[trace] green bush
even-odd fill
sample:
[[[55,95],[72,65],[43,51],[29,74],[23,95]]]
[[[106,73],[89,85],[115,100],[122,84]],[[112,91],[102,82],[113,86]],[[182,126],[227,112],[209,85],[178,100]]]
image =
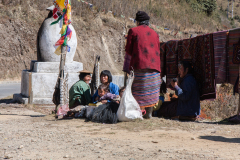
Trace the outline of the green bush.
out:
[[[234,18],[229,18],[230,22],[230,25],[233,27],[231,28],[236,28],[236,27],[235,23]]]
[[[240,18],[237,14],[236,16],[234,16],[235,21],[236,20],[240,20]]]
[[[186,0],[186,2],[190,4],[194,11],[199,12],[204,12],[208,14],[209,15],[210,15],[216,10],[217,6],[216,0]]]

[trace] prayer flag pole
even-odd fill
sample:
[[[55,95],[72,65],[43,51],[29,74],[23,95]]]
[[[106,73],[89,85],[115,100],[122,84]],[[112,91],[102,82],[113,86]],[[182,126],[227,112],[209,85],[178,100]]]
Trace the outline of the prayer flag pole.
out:
[[[58,77],[53,96],[53,101],[56,106],[55,109],[55,114],[57,114],[57,107],[60,105],[61,108],[67,101],[68,95],[64,92],[68,92],[67,87],[63,85],[68,85],[63,81],[65,80],[64,73],[64,69],[67,51],[68,52],[70,51],[70,47],[68,46],[68,42],[71,38],[72,34],[72,32],[69,25],[71,24],[71,0],[54,0],[54,3],[53,3],[55,7],[53,11],[53,18],[58,20],[55,20],[57,21],[51,23],[51,25],[57,24],[60,22],[59,21],[63,23],[59,25],[62,27],[60,32],[61,36],[61,38],[57,41],[55,45],[57,48],[55,52],[55,54],[60,55],[59,75]],[[59,116],[55,115],[56,119]]]
[[[65,102],[64,101],[64,94],[65,96],[64,91],[64,83],[63,85],[64,77],[64,69],[66,57],[66,48],[65,46],[61,46],[61,53],[60,68],[60,106],[63,106]]]

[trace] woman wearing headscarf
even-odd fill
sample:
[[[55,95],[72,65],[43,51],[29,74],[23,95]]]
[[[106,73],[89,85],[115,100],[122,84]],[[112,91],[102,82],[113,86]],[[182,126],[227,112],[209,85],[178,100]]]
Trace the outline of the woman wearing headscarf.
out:
[[[109,90],[109,93],[116,94],[114,95],[119,95],[119,88],[116,84],[112,83],[112,77],[111,72],[107,70],[103,70],[100,74],[100,79],[101,83],[107,85]],[[92,99],[92,100],[95,104],[96,100],[97,97],[100,98],[98,93],[98,89],[93,96]],[[103,103],[107,103],[107,100],[102,100],[104,101],[100,101]]]
[[[157,33],[149,27],[149,22],[150,18],[147,13],[139,10],[136,14],[137,27],[131,28],[128,33],[126,49],[126,53],[131,56],[130,69],[134,68],[134,75],[135,77],[132,86],[132,92],[134,97],[139,104],[141,109],[147,111],[143,118],[151,118],[153,107],[159,100],[159,94],[161,81],[160,76],[161,69],[160,68],[160,46],[159,37]]]

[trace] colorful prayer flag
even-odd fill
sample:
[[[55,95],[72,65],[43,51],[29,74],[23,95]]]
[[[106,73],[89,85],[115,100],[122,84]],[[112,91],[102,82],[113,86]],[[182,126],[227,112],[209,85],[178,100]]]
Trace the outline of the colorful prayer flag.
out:
[[[55,7],[56,8],[57,8],[60,13],[63,14],[63,11],[66,7],[67,9],[68,0],[54,0],[54,3],[53,3]]]
[[[54,0],[54,3],[55,7],[53,11],[53,18],[58,20],[50,24],[52,25],[58,23],[62,18],[63,20],[63,24],[60,32],[61,36],[61,37],[55,44],[55,46],[58,46],[54,53],[58,55],[62,54],[61,53],[61,47],[64,46],[68,46],[67,50],[68,52],[70,51],[70,47],[67,44],[67,40],[68,42],[71,38],[72,34],[71,28],[70,30],[69,25],[71,22],[71,0]],[[58,16],[57,12],[60,12],[61,16]]]
[[[58,46],[54,53],[57,55],[61,55],[61,46],[62,45]]]

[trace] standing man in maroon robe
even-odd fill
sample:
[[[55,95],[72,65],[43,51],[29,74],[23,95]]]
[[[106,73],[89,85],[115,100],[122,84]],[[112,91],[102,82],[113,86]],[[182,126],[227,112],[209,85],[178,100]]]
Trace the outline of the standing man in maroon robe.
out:
[[[161,82],[160,75],[161,70],[160,67],[160,46],[159,37],[157,33],[149,27],[149,22],[150,18],[147,13],[139,10],[136,14],[137,27],[131,28],[128,33],[126,49],[126,53],[131,56],[130,69],[134,68],[134,80],[132,86],[132,92],[134,97],[140,105],[141,110],[146,110],[146,114],[142,117],[147,118],[151,118],[153,107],[159,100],[159,94]]]

